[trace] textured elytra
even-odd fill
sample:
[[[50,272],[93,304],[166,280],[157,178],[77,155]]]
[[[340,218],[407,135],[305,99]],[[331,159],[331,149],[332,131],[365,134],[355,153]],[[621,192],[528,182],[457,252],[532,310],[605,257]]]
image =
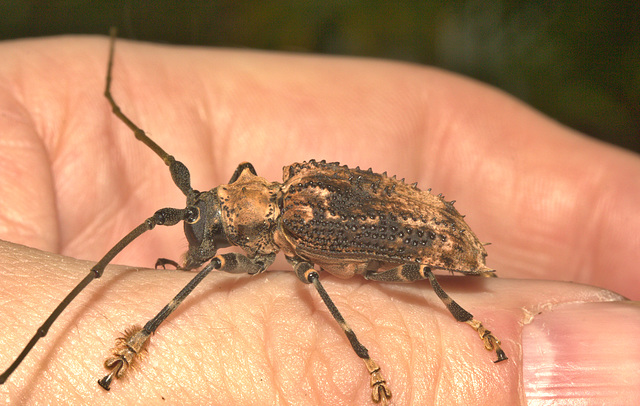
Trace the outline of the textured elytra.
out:
[[[452,204],[437,196],[384,174],[377,174],[369,170],[354,169],[340,164],[312,161],[293,164],[284,168],[284,183],[281,190],[279,229],[285,235],[296,254],[319,265],[324,269],[338,276],[349,277],[356,273],[386,269],[405,263],[414,262],[428,265],[435,269],[472,274],[491,272],[485,265],[486,250]]]

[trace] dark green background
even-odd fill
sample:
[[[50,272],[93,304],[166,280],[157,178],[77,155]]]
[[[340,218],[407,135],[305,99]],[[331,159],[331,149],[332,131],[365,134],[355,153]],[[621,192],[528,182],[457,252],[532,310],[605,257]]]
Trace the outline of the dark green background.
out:
[[[474,77],[503,89],[563,123],[593,136],[640,152],[640,1],[439,1],[382,1],[378,0],[274,1],[180,1],[176,0],[154,1],[28,1],[0,0],[0,38],[5,39],[74,33],[106,35],[111,24],[119,27],[120,36],[147,41],[367,56],[402,60],[437,66]]]

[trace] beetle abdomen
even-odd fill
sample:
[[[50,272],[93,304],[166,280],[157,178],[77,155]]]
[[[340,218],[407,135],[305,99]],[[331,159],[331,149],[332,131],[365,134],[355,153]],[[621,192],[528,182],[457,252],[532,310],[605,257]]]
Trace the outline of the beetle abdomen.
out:
[[[299,254],[310,253],[315,258],[322,257],[329,263],[346,259],[364,264],[376,260],[384,267],[411,262],[426,264],[436,268],[467,273],[487,272],[488,268],[483,264],[486,253],[483,246],[450,202],[398,180],[367,170],[353,169],[334,163],[311,161],[302,163],[296,163],[284,168],[284,182],[282,191],[280,223],[282,229]]]

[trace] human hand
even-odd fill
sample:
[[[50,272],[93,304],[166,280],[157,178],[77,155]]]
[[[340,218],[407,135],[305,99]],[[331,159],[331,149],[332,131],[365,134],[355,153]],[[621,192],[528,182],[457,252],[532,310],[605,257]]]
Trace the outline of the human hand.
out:
[[[563,366],[587,361],[613,373],[608,377],[576,368],[587,388],[591,377],[610,395],[638,399],[638,307],[625,302],[601,303],[621,298],[599,288],[557,282],[508,279],[517,277],[575,281],[605,287],[638,300],[639,274],[632,271],[640,256],[637,242],[640,162],[636,155],[585,138],[545,118],[495,90],[434,69],[378,61],[155,46],[118,41],[112,92],[124,111],[160,145],[190,168],[194,188],[203,190],[226,182],[239,161],[252,161],[261,177],[279,180],[283,164],[315,158],[386,171],[452,198],[478,236],[489,245],[488,265],[498,270],[501,280],[440,276],[444,289],[499,337],[510,360],[496,365],[471,328],[455,322],[426,283],[387,285],[355,278],[345,281],[322,275],[328,292],[384,372],[397,404],[512,404],[524,401],[524,394],[543,387],[531,374],[548,364],[552,387],[568,376]],[[271,273],[254,278],[212,274],[152,338],[148,358],[124,381],[116,381],[108,394],[94,382],[107,373],[101,365],[119,331],[152,317],[193,275],[177,271],[154,271],[112,267],[80,296],[1,389],[13,403],[149,403],[215,403],[368,404],[368,375],[315,293],[289,273]],[[66,257],[97,260],[121,237],[162,206],[184,207],[184,198],[171,181],[166,166],[113,117],[102,95],[108,46],[103,39],[78,37],[0,43],[0,76],[6,85],[1,95],[1,184],[0,237],[65,256],[52,255],[4,243],[0,255],[2,341],[1,366],[8,365],[54,306],[89,270],[91,264]],[[142,237],[116,258],[116,262],[148,267],[160,256],[177,259],[187,246],[180,231],[160,228]],[[542,354],[522,350],[544,343]],[[288,264],[279,261],[272,269],[289,270]],[[579,348],[569,339],[593,343]],[[534,323],[522,327],[528,316]]]

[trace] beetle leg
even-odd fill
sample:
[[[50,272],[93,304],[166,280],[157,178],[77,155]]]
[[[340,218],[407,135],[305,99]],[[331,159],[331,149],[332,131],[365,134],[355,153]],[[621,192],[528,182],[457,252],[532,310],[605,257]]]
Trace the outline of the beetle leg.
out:
[[[105,367],[110,370],[110,373],[98,381],[99,385],[108,391],[114,377],[119,379],[125,375],[129,367],[134,364],[146,347],[150,336],[159,326],[182,302],[209,273],[214,269],[220,269],[222,262],[218,257],[214,257],[209,264],[204,267],[156,316],[147,322],[143,328],[136,326],[125,331],[124,337],[118,339],[111,356],[104,363]]]
[[[230,273],[245,273],[252,275],[263,272],[265,270],[272,264],[275,259],[276,253],[271,254],[257,255],[253,258],[250,258],[240,253],[226,253],[216,256],[221,262],[221,266],[218,270]]]
[[[63,300],[58,305],[43,323],[36,331],[34,335],[11,365],[0,375],[0,384],[4,384],[8,378],[24,359],[40,339],[46,336],[50,328],[56,320],[73,300],[94,280],[100,278],[103,274],[107,265],[113,260],[113,258],[132,242],[144,233],[153,229],[158,225],[173,226],[188,217],[188,210],[171,208],[163,208],[155,212],[153,216],[147,219],[141,224],[131,231],[111,248],[89,271],[89,272]]]
[[[328,294],[319,280],[319,276],[311,263],[304,261],[299,261],[295,259],[287,258],[294,266],[294,270],[299,279],[305,283],[310,284],[314,286],[333,317],[338,323],[347,337],[354,351],[364,362],[370,374],[371,378],[372,398],[374,402],[386,405],[392,395],[390,389],[387,387],[386,382],[380,371],[380,368],[376,362],[370,358],[366,347],[360,343],[354,332],[347,323]]]
[[[125,332],[123,337],[119,337],[111,355],[104,364],[111,372],[97,382],[108,391],[114,377],[119,379],[123,377],[129,368],[145,350],[151,334],[155,332],[158,327],[182,302],[193,290],[214,268],[221,271],[232,273],[242,273],[255,274],[263,271],[275,260],[275,254],[259,255],[251,259],[244,255],[237,253],[226,253],[214,257],[164,308],[152,319],[147,322],[144,327],[135,326]]]
[[[425,279],[429,280],[434,291],[457,321],[467,323],[477,332],[484,343],[485,348],[490,351],[495,351],[498,358],[495,362],[500,362],[508,359],[506,355],[500,346],[500,341],[488,330],[483,326],[481,322],[473,318],[473,315],[467,311],[458,304],[445,292],[437,281],[429,266],[420,264],[410,263],[386,271],[378,272],[369,272],[365,274],[365,278],[371,280],[387,282],[412,282]]]
[[[167,269],[166,266],[169,265],[173,267],[177,270],[184,270],[177,262],[170,259],[164,258],[158,258],[155,264],[155,269],[163,268],[161,269]]]
[[[254,168],[252,164],[248,162],[243,162],[238,165],[238,166],[231,177],[229,182],[227,183],[231,184],[235,182],[239,177],[243,171],[248,169],[252,174],[257,176],[257,173]]]
[[[259,255],[251,259],[245,255],[238,253],[231,253],[227,254],[223,254],[218,256],[222,263],[222,267],[218,270],[230,273],[246,273],[251,275],[263,272],[275,259],[275,254]],[[155,269],[166,269],[167,265],[173,266],[177,270],[191,271],[191,269],[187,269],[181,266],[175,261],[165,258],[158,258],[155,265]]]

